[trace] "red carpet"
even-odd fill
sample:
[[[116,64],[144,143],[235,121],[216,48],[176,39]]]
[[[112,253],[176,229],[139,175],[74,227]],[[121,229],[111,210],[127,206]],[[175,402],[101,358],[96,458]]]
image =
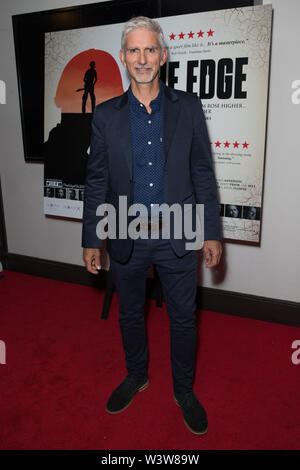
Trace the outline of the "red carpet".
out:
[[[122,413],[113,416],[105,412],[105,404],[111,392],[126,375],[125,364],[118,321],[118,299],[115,293],[108,320],[100,320],[103,293],[92,288],[6,271],[0,282],[0,339],[6,344],[6,364],[0,364],[0,449],[90,449],[211,450],[255,449],[260,450],[299,449],[300,435],[300,365],[294,365],[291,360],[293,340],[300,339],[300,328],[286,326],[206,311],[198,312],[198,349],[194,390],[208,411],[209,431],[205,436],[194,436],[184,425],[180,408],[173,402],[169,344],[169,320],[165,309],[157,308],[154,301],[147,302],[147,322],[149,345],[149,369],[150,387],[136,395],[133,403]]]

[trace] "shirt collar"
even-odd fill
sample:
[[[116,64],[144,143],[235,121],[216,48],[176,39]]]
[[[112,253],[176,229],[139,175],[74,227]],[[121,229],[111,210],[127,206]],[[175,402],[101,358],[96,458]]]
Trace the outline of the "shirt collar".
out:
[[[129,99],[130,104],[134,110],[148,113],[145,107],[135,96],[132,91],[132,89],[131,84],[128,89],[128,93]],[[153,113],[160,110],[162,104],[163,94],[161,80],[159,80],[159,92],[156,98],[150,102],[150,106]]]

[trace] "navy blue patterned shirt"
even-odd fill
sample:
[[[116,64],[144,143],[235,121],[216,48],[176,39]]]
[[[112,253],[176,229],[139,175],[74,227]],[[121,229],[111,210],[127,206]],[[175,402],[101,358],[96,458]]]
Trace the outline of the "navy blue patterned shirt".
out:
[[[140,103],[133,93],[130,86],[128,91],[130,110],[130,119],[132,140],[133,160],[133,203],[142,203],[147,207],[149,218],[151,214],[151,204],[161,204],[164,202],[163,187],[163,96],[162,87],[160,84],[160,91],[158,95],[150,104],[151,110],[151,114],[149,114],[144,104]]]

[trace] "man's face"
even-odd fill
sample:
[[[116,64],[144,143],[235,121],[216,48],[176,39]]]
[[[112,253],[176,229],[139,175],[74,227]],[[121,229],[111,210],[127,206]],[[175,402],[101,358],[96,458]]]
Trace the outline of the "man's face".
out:
[[[248,218],[252,220],[255,220],[256,216],[256,209],[255,207],[251,207],[249,210],[248,214]]]
[[[229,208],[229,213],[230,217],[237,218],[238,216],[238,210],[236,206],[235,205],[231,205]]]
[[[164,50],[161,59],[161,51],[156,33],[143,28],[139,28],[130,32],[127,36],[125,50],[125,54],[121,49],[120,54],[120,58],[122,63],[127,69],[131,79],[138,83],[151,83],[158,75],[159,69],[165,62],[167,58],[167,50]]]

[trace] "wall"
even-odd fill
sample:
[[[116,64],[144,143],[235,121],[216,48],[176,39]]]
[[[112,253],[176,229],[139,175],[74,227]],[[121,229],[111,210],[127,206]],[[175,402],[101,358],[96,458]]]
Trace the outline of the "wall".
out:
[[[291,85],[294,80],[300,80],[299,35],[300,2],[296,0],[274,0],[270,2],[266,0],[263,3],[272,3],[274,11],[269,103],[265,174],[264,207],[261,247],[254,247],[228,243],[225,247],[222,265],[213,271],[203,269],[201,273],[201,283],[205,286],[256,295],[299,302],[300,298],[300,271],[299,264],[300,254],[299,233],[300,229],[299,212],[299,188],[298,175],[300,171],[299,147],[298,142],[300,105],[293,104],[291,100],[292,90]],[[0,79],[6,81],[7,91],[7,103],[0,106],[0,131],[1,153],[0,166],[9,252],[46,259],[82,265],[81,252],[81,223],[47,218],[43,215],[43,165],[24,163],[21,128],[11,15],[90,3],[94,1],[58,0],[12,0],[8,2],[1,2],[0,29]]]

